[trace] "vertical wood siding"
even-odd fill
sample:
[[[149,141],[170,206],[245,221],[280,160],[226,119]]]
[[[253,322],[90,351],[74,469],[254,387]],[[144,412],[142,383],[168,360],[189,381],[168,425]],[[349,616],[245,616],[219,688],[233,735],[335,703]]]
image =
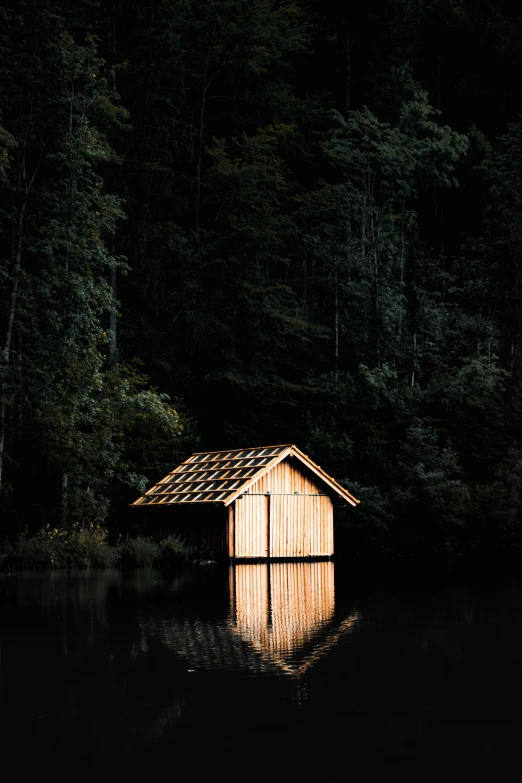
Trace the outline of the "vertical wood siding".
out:
[[[228,516],[227,520],[226,529],[227,549],[229,557],[234,557],[235,545],[235,505],[234,503],[229,506],[228,511]]]
[[[262,495],[247,495],[237,499],[235,503],[235,557],[267,557],[267,497]]]
[[[252,493],[294,493],[294,492],[315,494],[324,491],[324,485],[314,476],[305,475],[298,467],[299,463],[294,465],[291,461],[287,459],[275,466],[250,487],[249,491]]]
[[[315,496],[270,495],[271,557],[293,558],[315,556],[331,556],[333,552],[333,508],[330,498],[321,496]]]
[[[229,516],[229,556],[240,558],[263,558],[267,557],[296,558],[319,556],[331,556],[334,552],[333,529],[333,507],[331,499],[327,496],[318,494],[322,488],[314,479],[305,475],[290,463],[284,462],[276,466],[249,489],[249,493],[237,499],[234,504],[233,520]]]

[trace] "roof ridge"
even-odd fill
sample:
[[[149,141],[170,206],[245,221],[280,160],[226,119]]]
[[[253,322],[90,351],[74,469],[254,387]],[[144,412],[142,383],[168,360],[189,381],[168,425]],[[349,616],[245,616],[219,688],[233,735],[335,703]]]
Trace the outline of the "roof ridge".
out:
[[[249,451],[261,449],[266,449],[279,448],[293,446],[295,444],[287,443],[285,444],[276,444],[263,446],[245,447],[233,449],[222,449],[211,451],[207,450],[199,452],[194,452],[190,455],[193,456],[203,454],[208,454],[227,453],[243,451]]]

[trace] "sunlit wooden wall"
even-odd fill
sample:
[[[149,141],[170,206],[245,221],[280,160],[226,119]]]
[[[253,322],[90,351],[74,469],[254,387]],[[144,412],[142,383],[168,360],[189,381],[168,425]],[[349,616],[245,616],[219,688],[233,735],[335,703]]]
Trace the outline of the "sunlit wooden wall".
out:
[[[307,475],[297,466],[286,460],[276,466],[250,487],[249,492],[238,498],[230,509],[228,529],[229,556],[239,558],[297,558],[331,556],[334,550],[333,529],[333,506],[330,497],[320,493],[324,490],[317,479]]]

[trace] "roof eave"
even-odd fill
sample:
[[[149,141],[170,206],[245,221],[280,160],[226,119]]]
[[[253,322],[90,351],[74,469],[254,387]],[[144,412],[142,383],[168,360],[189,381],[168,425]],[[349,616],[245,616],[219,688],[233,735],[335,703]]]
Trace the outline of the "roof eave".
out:
[[[154,507],[177,506],[175,507],[184,506],[190,506],[204,504],[223,505],[227,505],[225,499],[219,500],[209,500],[187,501],[183,501],[176,503],[171,502],[159,503],[150,503],[144,504],[139,502],[140,498],[138,500],[128,506],[132,507],[141,507],[145,508]]]
[[[295,456],[304,464],[308,467],[344,500],[354,507],[358,505],[361,501],[356,498],[327,474],[296,446],[292,444],[290,456]]]

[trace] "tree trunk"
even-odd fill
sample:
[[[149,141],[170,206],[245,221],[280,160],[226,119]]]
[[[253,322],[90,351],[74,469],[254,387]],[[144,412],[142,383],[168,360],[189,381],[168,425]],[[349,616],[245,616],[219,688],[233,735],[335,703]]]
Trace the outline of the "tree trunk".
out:
[[[412,369],[411,376],[410,385],[412,388],[415,384],[416,357],[417,349],[417,336],[414,332],[413,339],[413,346],[412,365]]]
[[[0,407],[0,495],[2,492],[3,466],[3,459],[5,444],[6,420],[6,401],[4,396],[5,392],[3,390],[2,395],[2,399]]]
[[[116,317],[117,283],[116,270],[113,266],[110,271],[110,282],[112,297],[112,308],[110,312],[109,323],[110,336],[109,341],[109,356],[111,364],[115,364],[117,355],[117,322]]]
[[[117,316],[116,312],[117,300],[117,269],[113,266],[110,270],[111,304],[111,309],[109,315],[109,330],[110,334],[109,339],[109,361],[112,367],[113,366],[118,363],[117,358]],[[112,255],[114,258],[115,252],[115,235],[113,231],[112,240]]]
[[[68,481],[69,477],[67,471],[64,471],[62,475],[61,501],[61,506],[62,522],[65,523],[67,518],[68,498]]]
[[[363,197],[363,212],[362,216],[361,237],[361,254],[363,259],[365,259],[366,253],[366,197]]]
[[[25,188],[24,200],[20,208],[16,228],[15,251],[12,286],[5,343],[2,353],[2,359],[1,368],[3,377],[0,406],[0,493],[2,492],[3,466],[5,449],[6,427],[7,392],[8,392],[7,375],[9,371],[15,318],[17,308],[19,281],[21,270],[24,220],[29,189],[34,179],[33,174],[29,188]],[[24,175],[24,167],[22,163],[22,179]]]
[[[405,248],[404,209],[404,203],[403,201],[401,212],[401,241],[400,264],[400,276],[399,299],[398,335],[399,340],[402,336],[403,308],[404,298],[404,280]]]
[[[204,68],[201,101],[201,106],[199,118],[198,141],[198,148],[196,170],[196,233],[199,239],[200,229],[201,195],[201,179],[203,146],[203,133],[205,125],[205,111],[207,100],[208,91],[213,81],[226,63],[226,59],[218,65],[210,77],[209,74],[209,68],[215,34],[218,22],[216,20],[211,34],[207,52],[204,61]]]
[[[376,363],[379,367],[381,363],[381,336],[380,332],[381,320],[380,289],[379,282],[379,274],[378,251],[377,246],[378,236],[375,231],[375,227],[373,210],[371,208],[370,213],[370,222],[373,251],[373,271],[374,293],[374,313],[376,332]]]
[[[346,32],[345,37],[345,105],[346,111],[349,111],[351,103],[351,82],[350,43],[349,39],[348,32]]]
[[[339,317],[338,294],[338,265],[336,260],[335,267],[335,285],[334,308],[334,318],[335,340],[335,388],[336,394],[338,389],[339,361]]]
[[[111,267],[110,271],[109,282],[111,290],[111,309],[109,315],[109,361],[111,366],[117,365],[117,321],[116,316],[117,294],[117,271],[115,267]],[[116,100],[116,52],[117,7],[114,2],[111,5],[111,39],[110,44],[111,56],[113,61],[112,78],[112,83],[113,99]],[[111,254],[114,261],[115,253],[115,231],[113,229],[111,243]]]
[[[216,21],[212,32],[209,46],[204,63],[204,68],[199,122],[198,143],[198,152],[196,170],[196,186],[197,190],[196,197],[196,232],[198,239],[200,234],[200,215],[201,193],[201,170],[202,164],[203,142],[204,119],[207,96],[207,92],[209,84],[208,75],[209,66],[212,49],[212,45],[217,23]]]

